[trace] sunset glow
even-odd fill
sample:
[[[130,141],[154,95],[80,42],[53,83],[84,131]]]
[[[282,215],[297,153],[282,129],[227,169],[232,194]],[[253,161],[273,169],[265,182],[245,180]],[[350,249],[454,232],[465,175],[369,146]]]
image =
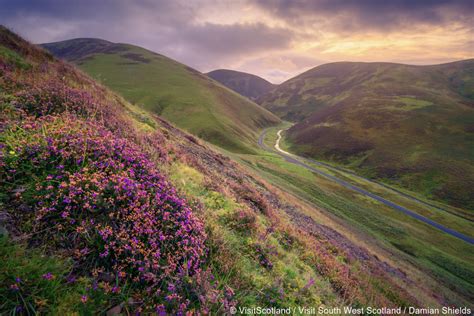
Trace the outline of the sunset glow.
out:
[[[312,1],[201,1],[102,1],[99,5],[94,1],[83,1],[72,4],[60,1],[37,1],[33,4],[26,1],[9,2],[1,12],[3,22],[36,43],[56,41],[76,37],[97,37],[112,41],[132,43],[169,56],[204,72],[219,68],[228,68],[257,74],[275,83],[281,82],[303,71],[319,64],[337,61],[382,61],[415,64],[433,64],[471,58],[474,50],[473,29],[473,3],[469,1],[330,1],[326,0]]]

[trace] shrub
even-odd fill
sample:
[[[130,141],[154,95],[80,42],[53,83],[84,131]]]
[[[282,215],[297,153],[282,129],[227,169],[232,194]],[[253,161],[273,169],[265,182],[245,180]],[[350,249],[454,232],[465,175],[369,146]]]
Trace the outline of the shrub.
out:
[[[16,107],[24,111],[29,115],[33,115],[37,117],[54,114],[58,114],[66,111],[81,115],[92,114],[98,109],[98,105],[95,99],[91,94],[84,90],[76,89],[70,87],[56,80],[51,80],[47,81],[43,81],[18,92],[15,94],[16,98],[15,103]]]
[[[9,193],[7,202],[26,211],[14,213],[25,232],[31,234],[30,243],[47,245],[52,249],[61,249],[75,258],[76,264],[75,274],[88,274],[91,270],[95,280],[111,291],[120,291],[120,286],[131,282],[135,288],[146,293],[145,300],[167,310],[183,310],[187,308],[191,297],[188,280],[200,274],[201,259],[205,253],[204,241],[206,237],[201,222],[195,217],[185,201],[178,196],[175,190],[137,147],[126,140],[119,138],[96,123],[78,121],[72,115],[59,118],[47,116],[39,119],[27,119],[4,132],[2,142],[6,144],[0,156],[0,176],[2,189]],[[25,209],[23,205],[31,206]]]

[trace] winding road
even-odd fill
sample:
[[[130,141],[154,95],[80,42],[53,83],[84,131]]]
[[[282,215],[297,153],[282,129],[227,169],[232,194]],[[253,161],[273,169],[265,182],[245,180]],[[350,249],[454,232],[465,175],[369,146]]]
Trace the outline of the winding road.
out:
[[[471,244],[474,244],[474,238],[465,235],[457,231],[444,226],[432,220],[406,208],[368,191],[336,177],[332,175],[317,169],[303,162],[308,160],[288,152],[281,149],[279,145],[281,138],[281,132],[284,130],[279,130],[277,134],[278,138],[274,146],[275,150],[272,149],[265,145],[264,140],[269,129],[263,131],[258,140],[258,145],[264,150],[275,153],[284,158],[289,162],[298,165],[326,178],[344,187],[380,202],[385,205],[390,207],[420,221],[459,239]],[[418,202],[422,201],[404,194],[404,196]],[[316,161],[310,160],[313,163],[319,164],[328,167],[327,165]]]

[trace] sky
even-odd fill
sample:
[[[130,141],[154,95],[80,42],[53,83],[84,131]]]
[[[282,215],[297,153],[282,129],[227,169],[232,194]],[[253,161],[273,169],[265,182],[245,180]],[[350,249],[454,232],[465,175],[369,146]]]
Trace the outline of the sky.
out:
[[[172,58],[204,72],[220,68],[232,69],[256,74],[274,83],[279,83],[320,64],[339,61],[381,61],[414,64],[435,64],[474,57],[474,0],[225,0],[56,0],[0,0],[0,22],[34,43],[44,43],[82,37],[102,38],[114,42],[128,43],[144,47]]]

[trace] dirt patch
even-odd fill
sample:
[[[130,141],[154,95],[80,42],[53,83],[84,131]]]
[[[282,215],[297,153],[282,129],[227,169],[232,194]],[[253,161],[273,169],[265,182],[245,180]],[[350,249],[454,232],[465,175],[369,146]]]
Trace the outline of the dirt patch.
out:
[[[112,45],[107,47],[102,50],[102,53],[109,54],[113,54],[127,51],[130,49],[126,47],[121,45]]]
[[[119,62],[115,64],[119,65],[138,65],[141,63],[135,62]]]
[[[134,61],[140,63],[145,63],[147,64],[151,62],[151,60],[142,56],[141,54],[133,53],[126,53],[128,54],[123,54],[120,56]]]

